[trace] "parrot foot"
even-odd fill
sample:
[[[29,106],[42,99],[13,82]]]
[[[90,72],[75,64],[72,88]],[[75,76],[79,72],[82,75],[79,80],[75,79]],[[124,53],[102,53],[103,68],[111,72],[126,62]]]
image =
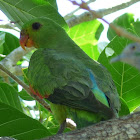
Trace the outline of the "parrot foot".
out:
[[[66,119],[60,126],[59,130],[58,130],[57,134],[62,134],[66,126]]]

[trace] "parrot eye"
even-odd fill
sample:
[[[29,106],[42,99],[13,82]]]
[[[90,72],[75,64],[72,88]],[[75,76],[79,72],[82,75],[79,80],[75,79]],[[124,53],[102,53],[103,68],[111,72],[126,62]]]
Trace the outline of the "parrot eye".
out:
[[[136,48],[137,47],[133,45],[131,48],[131,50],[135,50]]]
[[[37,22],[36,22],[32,24],[32,29],[34,30],[38,30],[41,26],[41,24]]]

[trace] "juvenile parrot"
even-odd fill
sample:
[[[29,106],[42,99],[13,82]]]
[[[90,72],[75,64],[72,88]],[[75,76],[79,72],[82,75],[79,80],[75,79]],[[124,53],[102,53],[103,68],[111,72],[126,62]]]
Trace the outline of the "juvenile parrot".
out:
[[[37,95],[41,98],[44,98],[50,101],[50,106],[55,118],[60,124],[60,128],[59,132],[61,133],[64,129],[66,118],[71,118],[76,124],[78,128],[84,127],[100,121],[110,119],[117,116],[117,113],[120,107],[119,97],[116,88],[108,71],[100,64],[91,59],[78,45],[69,37],[63,28],[62,28],[56,23],[50,19],[46,18],[35,18],[28,22],[22,27],[20,39],[20,43],[23,48],[28,47],[34,46],[37,50],[32,54],[30,61],[27,76],[30,84],[30,88],[32,93]]]
[[[112,58],[110,62],[113,63],[119,61],[127,63],[135,67],[140,70],[140,44],[138,43],[132,43],[128,45],[124,48],[124,49],[121,54],[113,58]]]

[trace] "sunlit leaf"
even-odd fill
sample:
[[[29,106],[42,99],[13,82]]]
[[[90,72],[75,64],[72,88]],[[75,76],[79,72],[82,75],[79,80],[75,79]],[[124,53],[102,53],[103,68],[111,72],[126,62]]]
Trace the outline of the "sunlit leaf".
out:
[[[70,36],[77,44],[78,45],[89,55],[92,59],[97,60],[99,56],[99,52],[97,47],[97,43],[102,31],[103,31],[103,25],[97,20],[92,20],[94,21],[85,22],[75,26],[71,28],[69,32],[68,32]]]
[[[132,23],[134,23],[134,16],[135,15],[126,13],[122,15],[115,19],[113,22],[115,24],[126,29],[130,29],[128,30],[133,29]],[[111,40],[117,35],[115,31],[111,28],[109,27],[107,34],[108,39]]]
[[[62,17],[61,17],[57,11],[58,10],[51,5],[52,4],[54,5],[54,0],[53,1],[53,2],[50,2],[50,0],[44,1],[46,0],[40,0],[42,1],[36,0],[0,0],[0,8],[6,15],[11,21],[18,22],[16,23],[19,28],[21,28],[23,24],[33,18],[38,17],[45,17],[49,18],[53,20],[59,24],[66,29],[68,28],[67,24],[66,23]]]

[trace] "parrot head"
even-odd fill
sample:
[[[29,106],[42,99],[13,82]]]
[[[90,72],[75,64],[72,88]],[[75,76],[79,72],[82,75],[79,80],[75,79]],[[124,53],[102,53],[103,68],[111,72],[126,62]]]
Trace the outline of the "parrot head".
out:
[[[113,63],[119,61],[127,63],[138,68],[139,66],[140,68],[140,44],[138,43],[132,43],[128,45],[124,48],[124,49],[121,54],[113,58],[112,58],[110,62]]]
[[[46,18],[36,18],[29,21],[23,25],[20,35],[20,44],[23,49],[25,49],[25,47],[30,47],[34,46],[36,48],[43,48],[47,46],[51,46],[52,44],[56,42],[57,38],[58,40],[62,32],[65,32],[59,25],[50,19]]]

